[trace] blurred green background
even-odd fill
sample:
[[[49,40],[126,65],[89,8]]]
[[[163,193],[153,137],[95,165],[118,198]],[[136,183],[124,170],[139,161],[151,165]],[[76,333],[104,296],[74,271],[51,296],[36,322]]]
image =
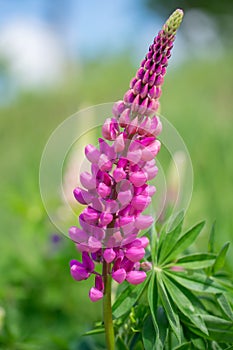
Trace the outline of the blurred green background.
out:
[[[69,273],[69,260],[78,256],[73,243],[59,233],[49,220],[41,202],[38,179],[40,158],[45,144],[53,130],[64,120],[84,105],[90,105],[113,101],[122,97],[144,53],[146,46],[157,32],[165,17],[160,17],[160,7],[153,12],[143,3],[136,5],[134,15],[125,13],[124,2],[119,1],[117,13],[110,6],[108,19],[102,26],[111,33],[111,20],[117,16],[115,31],[120,27],[124,17],[123,27],[134,37],[132,27],[127,27],[128,22],[132,26],[132,21],[143,16],[140,25],[148,21],[143,35],[143,27],[139,28],[140,35],[132,44],[127,37],[124,45],[119,48],[117,31],[111,47],[111,41],[102,48],[101,40],[95,51],[91,42],[80,47],[80,54],[72,54],[64,59],[62,78],[44,82],[37,78],[30,82],[31,70],[38,68],[28,66],[28,78],[24,72],[18,49],[15,59],[20,69],[16,70],[8,49],[11,42],[11,35],[0,36],[0,89],[2,93],[0,105],[0,141],[1,153],[0,172],[1,176],[0,191],[1,195],[0,212],[1,227],[0,254],[0,349],[99,349],[103,343],[102,336],[95,337],[96,345],[91,338],[82,338],[80,334],[91,328],[94,321],[101,319],[101,304],[91,304],[87,295],[92,281],[78,283],[72,280]],[[205,218],[207,223],[201,239],[197,244],[199,249],[205,249],[211,224],[216,218],[217,226],[217,245],[218,249],[227,240],[232,241],[233,217],[232,213],[233,179],[233,122],[232,110],[233,76],[232,64],[233,56],[231,45],[225,43],[226,35],[215,29],[215,20],[209,13],[191,8],[179,33],[174,57],[165,80],[161,102],[161,112],[176,128],[184,140],[190,153],[194,171],[194,184],[192,200],[185,220],[185,228]],[[59,1],[60,11],[57,16],[40,16],[49,23],[56,23],[54,34],[59,30],[64,2]],[[23,13],[28,3],[22,1],[22,8],[4,8],[4,18],[10,18],[9,13]],[[81,23],[89,18],[89,7],[79,8],[83,17]],[[42,5],[27,14],[31,18],[47,5],[38,1]],[[226,268],[232,272],[231,259],[231,248]],[[95,22],[88,21],[89,30],[96,31]],[[42,69],[39,78],[49,74],[49,67],[45,73]],[[208,32],[207,36],[201,34],[200,25]],[[166,17],[174,10],[169,7],[166,11]],[[53,5],[47,13],[54,14]],[[192,26],[187,33],[189,19]],[[87,2],[94,12],[93,4]],[[81,33],[87,29],[79,27]],[[28,55],[32,49],[29,44]]]

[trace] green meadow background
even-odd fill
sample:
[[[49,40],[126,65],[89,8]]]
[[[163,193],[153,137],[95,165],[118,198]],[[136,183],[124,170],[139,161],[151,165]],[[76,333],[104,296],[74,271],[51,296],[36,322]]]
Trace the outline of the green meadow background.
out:
[[[90,105],[113,101],[122,98],[136,69],[126,54],[114,58],[83,64],[81,72],[75,73],[68,71],[66,80],[63,85],[52,90],[38,93],[22,93],[9,105],[0,107],[0,148],[1,152],[0,171],[1,176],[0,191],[1,195],[0,208],[1,237],[0,244],[0,348],[6,350],[49,349],[104,349],[102,336],[95,336],[96,346],[90,337],[82,338],[82,333],[91,328],[94,322],[101,319],[101,303],[92,304],[87,295],[89,289],[93,281],[78,283],[71,279],[69,272],[69,260],[78,256],[73,243],[61,235],[57,242],[53,242],[53,235],[58,233],[56,228],[50,223],[41,201],[39,187],[39,164],[44,145],[53,130],[64,120],[85,104]],[[205,250],[211,225],[216,219],[216,250],[226,241],[232,241],[233,219],[233,125],[232,106],[233,86],[232,53],[227,52],[211,60],[204,59],[188,60],[169,69],[164,83],[161,101],[162,113],[176,128],[184,140],[192,159],[194,174],[194,185],[191,203],[185,218],[185,228],[203,219],[207,220],[206,226],[196,247],[201,250]],[[228,257],[226,269],[232,273],[231,255],[233,251],[231,247]]]

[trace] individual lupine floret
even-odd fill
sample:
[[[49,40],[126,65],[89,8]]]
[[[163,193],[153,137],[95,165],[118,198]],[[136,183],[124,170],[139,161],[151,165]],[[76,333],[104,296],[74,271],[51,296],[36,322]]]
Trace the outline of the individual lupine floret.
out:
[[[108,272],[116,282],[121,283],[125,280],[132,284],[142,283],[146,277],[146,272],[151,268],[150,263],[145,261],[140,264],[145,255],[145,249],[148,244],[147,237],[136,238],[140,230],[149,228],[153,222],[152,216],[142,214],[151,202],[151,198],[157,190],[147,183],[157,175],[158,169],[156,165],[155,158],[160,149],[160,143],[157,137],[161,131],[162,127],[159,117],[155,115],[159,105],[158,101],[161,94],[161,87],[175,37],[176,31],[180,24],[183,14],[182,10],[176,10],[170,17],[156,37],[140,67],[130,84],[130,89],[125,93],[123,101],[116,102],[113,107],[113,117],[106,120],[102,128],[103,139],[99,138],[99,148],[88,144],[85,149],[85,154],[91,165],[91,171],[81,173],[80,180],[83,187],[74,189],[74,196],[79,203],[87,206],[79,216],[80,228],[72,226],[69,231],[70,238],[76,243],[77,248],[82,254],[82,263],[75,260],[71,260],[71,275],[78,281],[89,278],[91,274],[95,274],[95,287],[91,288],[89,295],[92,301],[97,301],[103,297],[104,289],[104,271],[102,276],[94,270],[95,263],[108,264]],[[104,139],[111,141],[110,145]]]
[[[104,285],[102,277],[103,276],[97,275],[95,277],[95,287],[92,287],[89,292],[89,296],[91,300],[91,301],[95,302],[103,298],[104,286]]]

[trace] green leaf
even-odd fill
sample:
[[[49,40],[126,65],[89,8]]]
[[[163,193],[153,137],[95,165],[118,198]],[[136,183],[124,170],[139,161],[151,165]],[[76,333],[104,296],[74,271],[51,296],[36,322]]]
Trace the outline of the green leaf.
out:
[[[170,325],[176,336],[179,342],[181,341],[181,331],[180,327],[179,318],[170,301],[162,279],[161,273],[157,273],[157,285],[159,296],[161,300],[163,306],[166,312],[167,317]]]
[[[184,217],[184,210],[181,210],[181,211],[177,213],[169,219],[167,226],[167,232],[169,232],[174,231],[179,225],[180,227],[180,233],[182,228]]]
[[[129,286],[119,295],[114,303],[112,308],[113,316],[116,318],[118,318],[130,311],[131,307],[135,304],[142,294],[151,276],[147,276],[146,280],[142,283],[138,285],[134,286],[129,284]]]
[[[156,335],[156,339],[157,349],[155,350],[163,349],[163,346],[160,337],[159,327],[157,322],[156,315],[157,311],[158,295],[157,285],[156,280],[156,275],[154,271],[153,273],[150,280],[150,282],[148,288],[148,301],[150,309]]]
[[[223,312],[229,319],[233,321],[233,313],[230,305],[225,295],[223,294],[217,294],[216,297],[218,303],[220,307]]]
[[[176,272],[166,271],[166,275],[167,274],[176,281],[183,286],[188,289],[199,292],[211,293],[215,294],[225,292],[225,291],[224,287],[219,284],[210,277],[207,277],[207,276],[200,273],[196,273],[188,274],[186,272],[180,273]]]
[[[194,253],[196,254],[192,254],[184,256],[178,259],[177,260],[174,264],[180,266],[187,269],[200,269],[208,267],[213,265],[215,261],[216,257],[216,255],[215,254],[199,253]]]
[[[228,275],[227,280],[225,276],[224,281],[222,278],[218,278],[215,274],[215,276],[212,276],[213,281],[217,283],[218,284],[219,284],[224,287],[225,291],[229,291],[231,293],[232,297],[232,303],[233,301],[233,285],[230,279],[232,278],[229,276]]]
[[[118,336],[116,342],[117,348],[120,350],[129,350],[129,349],[124,342],[122,338]]]
[[[151,256],[153,264],[156,262],[157,256],[156,252],[157,238],[157,234],[155,225],[154,224],[151,228]]]
[[[174,348],[174,350],[191,350],[191,343],[189,342],[185,342],[187,343],[184,343]]]
[[[179,284],[174,280],[173,279],[173,283],[179,288],[181,292],[183,292],[186,296],[191,302],[198,314],[201,314],[206,313],[204,306],[200,299],[190,290]],[[164,271],[165,273],[167,272],[165,271]]]
[[[215,234],[215,230],[216,222],[215,220],[212,226],[209,239],[208,246],[208,252],[213,253],[214,253],[214,246]]]
[[[173,246],[171,251],[165,256],[164,257],[163,262],[162,260],[160,261],[164,264],[169,261],[171,261],[175,258],[192,244],[195,240],[201,231],[205,223],[204,221],[200,223],[193,227],[187,232],[177,241],[176,241],[174,246]]]
[[[105,332],[105,328],[103,327],[99,328],[96,328],[91,330],[84,333],[83,336],[87,336],[92,335],[103,333]]]
[[[167,318],[166,313],[163,307],[160,304],[157,309],[157,321],[159,330],[159,334],[162,344],[166,344],[165,343],[169,329],[169,323]]]
[[[216,350],[223,350],[223,347],[219,345],[220,344],[214,341],[212,341],[211,344],[211,349]],[[226,350],[225,346],[224,349],[225,350]]]
[[[144,347],[141,339],[141,335],[138,331],[136,334],[135,332],[131,340],[130,345],[130,350],[144,350]]]
[[[233,323],[222,318],[210,315],[203,315],[203,318],[206,324],[207,328],[209,332],[209,336],[208,336],[204,334],[190,323],[186,319],[182,321],[188,326],[189,330],[190,330],[206,339],[213,340],[214,340],[221,343],[233,343]]]
[[[230,244],[230,242],[226,242],[220,251],[217,257],[212,269],[213,273],[215,273],[219,270],[224,266],[225,262],[226,255]]]
[[[162,277],[169,294],[170,294],[171,299],[173,300],[177,307],[184,315],[190,319],[190,321],[204,333],[208,335],[208,331],[204,322],[198,310],[196,310],[194,306],[187,296],[165,275],[162,276]]]
[[[158,254],[159,254],[161,246],[167,233],[168,233],[175,230],[177,226],[181,223],[181,227],[183,222],[184,216],[184,210],[181,210],[181,211],[174,215],[172,215],[162,227],[160,230],[159,235]],[[180,231],[181,233],[181,228]]]
[[[168,226],[168,230],[167,232],[160,240],[161,243],[158,252],[158,259],[159,263],[163,261],[163,260],[173,249],[180,235],[182,228],[184,213],[183,211],[179,213],[178,214]]]
[[[233,343],[233,323],[222,318],[210,315],[205,315],[203,316],[211,337],[214,340],[221,342],[228,342]]]
[[[195,349],[198,350],[202,350],[207,348],[207,345],[205,340],[201,338],[192,338],[191,341],[194,346]]]
[[[154,347],[156,339],[156,334],[153,322],[151,315],[148,315],[145,320],[143,326],[142,333],[142,337],[145,350],[151,350],[155,349],[156,350]]]

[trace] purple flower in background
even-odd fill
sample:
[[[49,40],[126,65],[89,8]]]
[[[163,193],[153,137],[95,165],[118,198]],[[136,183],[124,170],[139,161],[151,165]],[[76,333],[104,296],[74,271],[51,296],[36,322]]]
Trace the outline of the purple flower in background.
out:
[[[92,301],[97,301],[104,296],[104,282],[106,275],[111,275],[116,282],[121,283],[125,280],[132,284],[140,284],[146,279],[146,273],[150,268],[150,263],[145,262],[140,264],[145,255],[145,249],[149,243],[147,237],[138,237],[140,230],[149,228],[153,223],[153,217],[142,214],[149,205],[156,190],[154,186],[149,185],[148,181],[152,180],[156,175],[158,170],[156,166],[155,158],[160,149],[160,143],[157,137],[163,128],[156,112],[158,108],[162,85],[176,32],[181,22],[183,15],[182,10],[176,10],[170,17],[156,37],[140,67],[130,84],[130,88],[125,94],[123,100],[115,103],[113,107],[113,117],[106,119],[102,129],[103,138],[99,138],[99,146],[87,145],[84,152],[91,165],[91,173],[84,172],[79,176],[83,188],[74,188],[74,197],[81,204],[86,206],[79,216],[80,228],[72,226],[69,231],[70,238],[76,243],[78,251],[82,252],[82,262],[73,259],[70,264],[72,277],[78,281],[87,279],[91,274],[95,274],[95,286],[90,289],[89,296]],[[95,271],[95,263],[103,263],[103,275]]]

